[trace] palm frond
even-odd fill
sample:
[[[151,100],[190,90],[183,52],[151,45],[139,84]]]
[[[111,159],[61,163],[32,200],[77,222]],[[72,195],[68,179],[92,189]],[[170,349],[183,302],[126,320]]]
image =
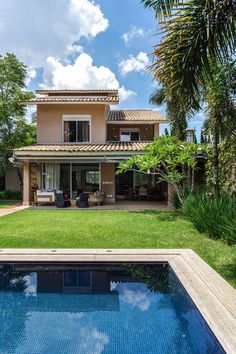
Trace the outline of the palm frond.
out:
[[[142,0],[142,3],[144,3],[144,6],[153,8],[155,11],[157,16],[162,16],[171,15],[172,12],[174,8],[175,8],[179,5],[184,3],[184,0]]]
[[[149,101],[151,104],[159,106],[165,103],[167,99],[167,96],[164,88],[162,87],[157,89],[156,89],[154,93],[150,95]]]
[[[184,141],[186,137],[187,119],[190,113],[179,104],[180,101],[177,95],[174,97],[169,96],[167,91],[165,87],[162,87],[155,90],[154,92],[150,97],[150,102],[151,104],[159,106],[166,103],[166,111],[168,120],[171,127],[172,133],[180,140]]]
[[[236,112],[234,99],[235,87],[235,80],[234,78],[236,69],[234,61],[223,64],[215,62],[211,64],[211,80],[209,80],[205,87],[204,96],[206,103],[206,109],[205,107],[206,114],[205,129],[208,134],[216,135],[216,131],[222,138],[226,138],[228,139],[231,135],[235,135],[236,129]]]
[[[155,61],[150,70],[158,80],[166,86],[170,95],[178,92],[181,99],[184,104],[195,109],[199,109],[199,104],[198,100],[199,92],[199,84],[203,87],[209,78],[210,72],[210,62],[217,60],[222,61],[230,55],[236,47],[236,2],[233,0],[217,0],[213,1],[207,0],[190,0],[183,3],[183,8],[176,14],[167,20],[162,26],[164,33],[162,42],[154,48],[154,54]],[[146,5],[151,6],[157,6],[157,10],[161,12],[161,7],[165,5],[171,6],[178,1],[151,1],[146,0]]]

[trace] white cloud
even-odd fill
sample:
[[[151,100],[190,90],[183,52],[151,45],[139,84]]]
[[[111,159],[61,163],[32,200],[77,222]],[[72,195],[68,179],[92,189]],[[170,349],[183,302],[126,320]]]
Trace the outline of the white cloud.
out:
[[[128,59],[124,60],[123,60],[118,64],[122,75],[124,76],[126,75],[130,72],[141,72],[146,70],[148,65],[149,65],[149,59],[147,53],[143,52],[139,52],[137,56],[135,57],[132,55],[130,55]]]
[[[47,57],[51,56],[65,60],[68,53],[68,45],[78,41],[82,37],[88,39],[93,38],[108,28],[110,22],[105,17],[99,5],[95,4],[93,0],[57,0],[55,5],[55,0],[26,1],[12,0],[10,1],[0,0],[0,31],[1,53],[3,55],[7,52],[13,52],[27,65],[35,68],[39,67],[43,67]]]
[[[77,20],[79,23],[79,30],[78,34],[80,38],[81,36],[88,37],[95,37],[98,33],[103,32],[107,29],[109,25],[109,21],[105,18],[101,10],[99,5],[95,5],[94,1],[84,0],[70,0],[69,8],[70,10],[70,14],[71,18]]]
[[[123,34],[121,37],[124,41],[127,46],[128,44],[133,38],[142,37],[144,36],[144,31],[143,29],[136,26],[131,26],[130,29],[130,31]]]
[[[119,97],[121,102],[124,101],[133,96],[136,96],[137,95],[136,92],[135,92],[131,90],[126,90],[124,86],[121,86],[119,89]]]
[[[89,328],[89,332],[87,328],[82,328],[80,332],[81,342],[81,347],[83,352],[87,354],[101,354],[104,350],[105,346],[109,343],[109,338],[106,333],[98,331],[97,328]]]
[[[37,72],[34,68],[30,67],[29,67],[27,71],[27,75],[25,81],[26,86],[28,86],[31,82],[32,79],[36,78],[37,74]]]
[[[17,348],[17,353],[60,353],[63,344],[64,353],[72,353],[99,354],[108,351],[110,339],[107,333],[98,328],[101,327],[99,320],[91,321],[92,313],[85,312],[81,313],[58,312],[49,311],[44,313],[44,317],[40,311],[30,311],[30,306],[27,315],[27,319],[24,330],[25,338],[30,338],[30,340],[19,341]],[[61,299],[63,305],[65,299]],[[96,322],[98,322],[98,327],[96,326]]]
[[[28,123],[32,123],[32,116],[36,114],[36,106],[32,105],[33,106],[27,106],[26,110],[26,114],[25,117]]]
[[[83,51],[83,47],[81,45],[71,44],[73,45],[68,45],[67,48],[68,53],[82,53]]]
[[[59,60],[51,56],[47,58],[46,64],[43,77],[44,77],[44,82],[40,86],[44,88],[65,89],[112,89],[119,89],[120,97],[121,101],[127,99],[136,93],[130,90],[126,90],[124,86],[120,87],[120,85],[114,73],[107,67],[103,66],[94,66],[92,57],[85,53],[81,53],[72,64],[64,64]]]
[[[155,293],[152,293],[145,284],[139,283],[127,283],[125,284],[117,282],[112,282],[111,285],[111,289],[119,292],[119,299],[124,302],[127,303],[133,307],[134,307],[138,308],[141,312],[149,310],[150,306],[158,301],[158,298]]]

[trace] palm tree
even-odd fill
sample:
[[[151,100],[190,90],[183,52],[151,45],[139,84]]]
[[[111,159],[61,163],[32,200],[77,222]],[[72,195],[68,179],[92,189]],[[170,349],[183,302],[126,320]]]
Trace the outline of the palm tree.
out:
[[[171,131],[173,135],[174,135],[180,140],[185,141],[186,137],[187,119],[187,111],[182,108],[178,103],[179,102],[177,98],[170,97],[167,92],[167,90],[163,87],[159,88],[157,88],[154,93],[150,96],[150,103],[155,104],[153,105],[161,106],[162,104],[166,104],[166,111],[169,122],[171,127]]]
[[[213,152],[213,158],[212,162],[213,170],[213,192],[215,197],[219,197],[219,144],[220,140],[233,135],[236,134],[236,111],[234,101],[234,95],[236,91],[236,69],[234,61],[226,64],[217,63],[211,64],[210,70],[211,72],[211,78],[205,86],[204,97],[206,104],[205,113],[206,111],[205,132],[212,136]]]
[[[210,72],[210,63],[217,60],[221,61],[226,58],[233,52],[236,47],[236,2],[232,0],[141,0],[146,7],[152,7],[163,22],[161,22],[164,33],[162,42],[155,47],[154,51],[155,61],[151,69],[152,72],[158,81],[165,85],[170,95],[174,95],[177,92],[183,104],[195,109],[199,109],[199,87],[204,85],[209,80]]]

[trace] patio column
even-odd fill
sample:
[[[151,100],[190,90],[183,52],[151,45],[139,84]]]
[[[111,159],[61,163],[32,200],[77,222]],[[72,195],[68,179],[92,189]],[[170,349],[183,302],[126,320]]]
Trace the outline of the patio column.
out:
[[[23,168],[23,205],[28,206],[30,203],[30,166],[29,161],[24,161]]]
[[[159,123],[155,124],[154,125],[154,137],[159,137]]]
[[[172,200],[174,189],[172,184],[168,183],[167,187],[168,191],[168,198],[167,196],[168,200],[167,198],[168,205],[172,205]]]
[[[115,201],[115,164],[113,163],[101,163],[100,167],[100,171],[101,175],[100,174],[101,182],[101,187],[102,191],[106,194],[106,201],[112,203],[116,202]]]

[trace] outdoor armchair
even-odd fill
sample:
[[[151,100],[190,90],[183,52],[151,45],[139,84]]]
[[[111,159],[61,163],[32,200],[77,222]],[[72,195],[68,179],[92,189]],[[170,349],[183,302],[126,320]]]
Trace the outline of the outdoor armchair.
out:
[[[61,208],[70,207],[71,205],[70,200],[64,200],[64,198],[63,193],[56,193],[55,196],[55,205],[57,208]]]
[[[82,193],[81,193],[79,198],[76,202],[76,206],[80,208],[85,208],[89,207],[88,199],[89,197],[89,193],[84,192]]]

